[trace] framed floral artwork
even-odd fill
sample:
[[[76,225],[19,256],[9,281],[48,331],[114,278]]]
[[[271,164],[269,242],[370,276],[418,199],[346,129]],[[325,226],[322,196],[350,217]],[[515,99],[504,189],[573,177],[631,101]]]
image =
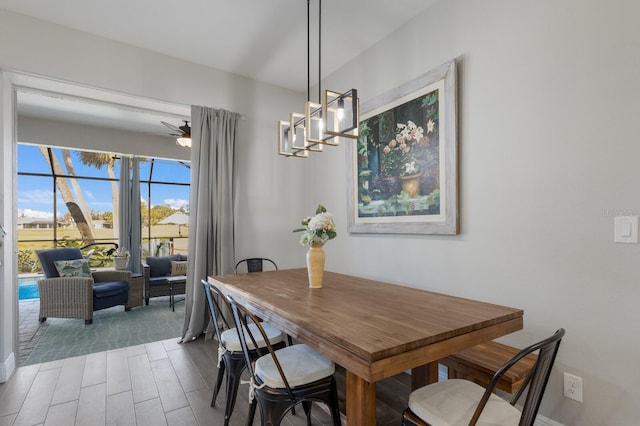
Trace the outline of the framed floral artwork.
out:
[[[363,104],[360,125],[359,139],[348,152],[348,179],[349,233],[439,234],[458,234],[457,186],[456,69],[455,61],[450,61],[401,86]]]

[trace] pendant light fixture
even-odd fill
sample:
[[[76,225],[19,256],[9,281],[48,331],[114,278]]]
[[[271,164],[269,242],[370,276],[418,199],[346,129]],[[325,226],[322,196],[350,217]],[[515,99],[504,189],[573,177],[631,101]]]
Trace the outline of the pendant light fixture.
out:
[[[359,133],[359,101],[356,89],[351,89],[343,93],[330,90],[321,91],[321,32],[322,0],[318,0],[318,101],[313,103],[310,99],[310,0],[307,0],[307,100],[304,114],[292,112],[289,121],[278,121],[278,154],[290,157],[308,158],[310,152],[321,152],[324,145],[339,146],[339,136],[357,140]]]

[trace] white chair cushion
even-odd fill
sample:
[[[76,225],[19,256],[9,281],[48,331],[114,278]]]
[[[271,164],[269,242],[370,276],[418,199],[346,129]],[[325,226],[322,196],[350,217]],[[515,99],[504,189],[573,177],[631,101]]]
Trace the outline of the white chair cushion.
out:
[[[283,370],[290,387],[294,388],[333,375],[335,371],[335,364],[330,360],[304,344],[298,344],[280,349],[275,352],[277,358]],[[259,358],[255,364],[255,373],[268,387],[275,388],[286,388],[277,369],[275,363],[270,353]]]
[[[459,379],[450,379],[445,381],[431,384],[418,389],[411,393],[409,399],[409,408],[418,416],[433,426],[467,426],[485,390],[484,388],[470,381]],[[505,426],[512,425],[517,426],[521,416],[521,412],[506,401],[496,395],[492,394],[477,424],[479,426]]]
[[[232,328],[224,331],[221,335],[222,344],[226,350],[231,352],[242,351],[242,348],[236,328]],[[284,335],[279,329],[267,323],[261,323],[261,325],[264,330],[272,346],[284,340]],[[248,327],[256,341],[259,348],[267,347],[260,332],[255,324],[249,324]],[[250,350],[255,348],[251,339],[248,334],[245,333],[247,342],[247,346]]]

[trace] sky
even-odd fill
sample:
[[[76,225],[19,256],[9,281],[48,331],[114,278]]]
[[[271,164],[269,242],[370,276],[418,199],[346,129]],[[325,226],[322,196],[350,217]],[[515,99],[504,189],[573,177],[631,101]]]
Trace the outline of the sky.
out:
[[[154,160],[152,181],[157,183],[152,183],[151,190],[151,206],[160,205],[166,205],[176,209],[184,208],[188,210],[189,196],[189,186],[183,185],[170,185],[166,183],[190,183],[190,169],[177,161],[161,159]],[[45,218],[53,218],[53,186],[51,177],[31,176],[18,175],[18,216]],[[112,211],[112,200],[111,183],[107,181],[82,179],[78,182],[89,209],[98,212]],[[23,144],[19,144],[17,153],[18,161],[18,172],[48,174],[52,173],[48,163],[36,146]],[[101,177],[108,177],[106,165],[100,169],[82,164],[77,151],[71,150],[71,157],[76,176]],[[149,205],[148,186],[146,182],[149,178],[151,166],[150,161],[141,161],[140,171],[141,185],[141,200]],[[67,211],[64,201],[58,194],[57,206],[58,210],[57,217],[62,217]],[[60,149],[52,149],[63,169],[67,173]],[[119,179],[119,161],[115,163],[115,177]],[[73,187],[70,182],[69,187],[74,191]]]

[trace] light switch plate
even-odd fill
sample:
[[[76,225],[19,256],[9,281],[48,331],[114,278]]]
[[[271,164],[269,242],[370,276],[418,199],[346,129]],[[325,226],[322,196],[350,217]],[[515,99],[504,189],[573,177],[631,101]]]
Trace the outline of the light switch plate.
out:
[[[614,219],[614,242],[621,243],[629,243],[638,244],[638,216],[616,216]]]

